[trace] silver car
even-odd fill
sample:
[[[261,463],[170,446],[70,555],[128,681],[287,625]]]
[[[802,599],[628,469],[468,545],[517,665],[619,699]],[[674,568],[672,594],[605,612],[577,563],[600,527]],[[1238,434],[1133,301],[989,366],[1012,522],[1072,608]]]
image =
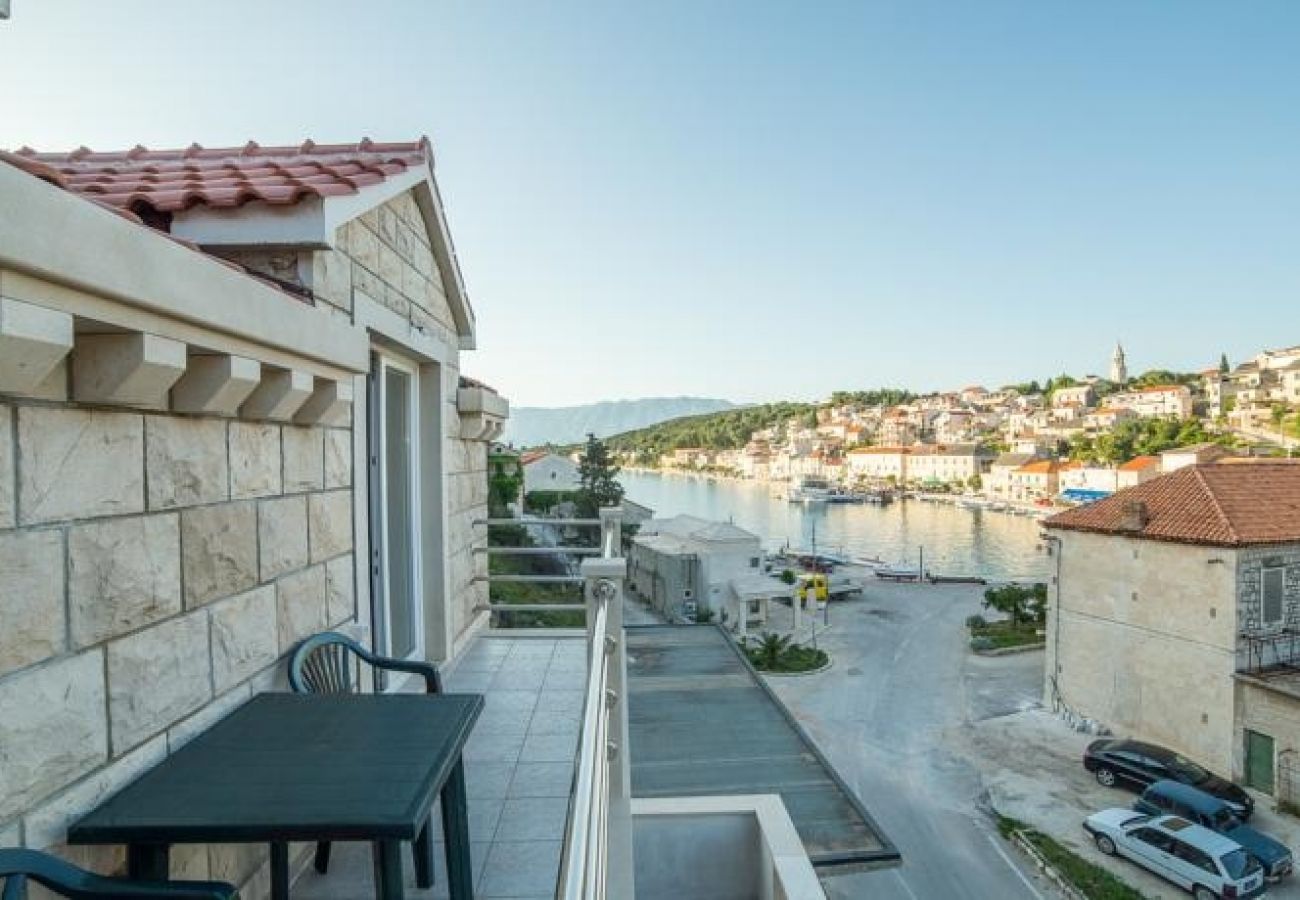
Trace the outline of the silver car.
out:
[[[1083,825],[1103,853],[1124,856],[1156,874],[1192,892],[1197,900],[1237,900],[1262,896],[1266,889],[1263,869],[1260,863],[1235,841],[1201,826],[1172,815],[1150,816],[1128,809],[1106,809],[1088,817]]]

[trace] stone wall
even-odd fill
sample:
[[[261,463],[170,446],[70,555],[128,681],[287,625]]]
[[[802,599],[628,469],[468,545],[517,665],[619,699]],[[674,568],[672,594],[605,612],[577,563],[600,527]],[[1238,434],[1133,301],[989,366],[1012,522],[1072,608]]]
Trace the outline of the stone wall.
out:
[[[1098,720],[1120,735],[1150,740],[1173,748],[1218,771],[1230,771],[1233,762],[1236,556],[1234,551],[1059,530],[1060,600],[1049,607],[1045,703],[1055,700],[1051,679],[1055,671],[1061,701],[1075,713]]]
[[[1249,634],[1267,633],[1270,629],[1263,624],[1263,570],[1265,566],[1284,566],[1283,624],[1274,628],[1300,629],[1300,546],[1291,546],[1252,548],[1241,552],[1238,567],[1238,585],[1239,615],[1241,632]]]
[[[283,255],[264,251],[232,251],[227,254],[247,266],[310,289],[319,304],[341,316],[353,317],[359,297],[377,303],[451,348],[459,347],[455,322],[421,211],[412,193],[407,191],[340,227],[336,249],[303,253],[295,265]],[[487,602],[486,584],[473,579],[486,573],[486,556],[472,552],[474,546],[486,544],[486,530],[472,526],[473,520],[487,517],[487,442],[463,440],[456,402],[460,373],[459,351],[453,348],[450,358],[441,366],[445,494],[448,513],[448,531],[446,537],[451,643],[456,646],[484,616],[474,610]]]
[[[60,847],[68,824],[258,691],[283,686],[284,655],[301,637],[355,618],[349,429],[317,428],[90,408],[12,398],[0,403],[0,715],[0,843],[55,848],[71,859],[106,870],[121,864],[121,849]],[[172,864],[176,874],[244,883],[262,868],[264,852],[258,847],[179,847]]]

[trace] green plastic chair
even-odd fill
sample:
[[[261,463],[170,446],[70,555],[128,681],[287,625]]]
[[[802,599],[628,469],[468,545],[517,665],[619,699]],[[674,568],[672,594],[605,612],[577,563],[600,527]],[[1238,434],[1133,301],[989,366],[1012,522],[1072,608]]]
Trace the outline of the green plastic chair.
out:
[[[30,882],[39,885],[59,896],[73,900],[238,900],[238,891],[231,885],[219,882],[183,881],[147,881],[102,876],[86,871],[47,853],[24,849],[0,849],[0,880],[3,884],[0,900],[26,900]]]
[[[354,693],[359,687],[353,676],[354,657],[375,669],[408,673],[423,676],[427,694],[442,694],[441,676],[437,668],[428,662],[395,659],[374,654],[352,639],[338,632],[323,632],[305,639],[295,650],[290,659],[288,677],[291,688],[298,693]],[[430,818],[426,820],[412,847],[417,884],[421,889],[433,886],[433,832]],[[330,841],[317,842],[314,865],[317,872],[327,874],[331,847]]]

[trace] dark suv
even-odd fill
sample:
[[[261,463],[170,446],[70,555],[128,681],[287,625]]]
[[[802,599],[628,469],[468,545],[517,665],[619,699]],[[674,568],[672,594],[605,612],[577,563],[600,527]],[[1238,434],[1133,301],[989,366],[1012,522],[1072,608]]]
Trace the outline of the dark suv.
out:
[[[1095,775],[1098,782],[1105,786],[1123,786],[1140,791],[1157,781],[1168,779],[1188,785],[1225,801],[1243,822],[1253,814],[1253,801],[1243,789],[1229,781],[1213,774],[1178,753],[1156,745],[1131,740],[1101,739],[1088,744],[1083,757],[1084,767]]]

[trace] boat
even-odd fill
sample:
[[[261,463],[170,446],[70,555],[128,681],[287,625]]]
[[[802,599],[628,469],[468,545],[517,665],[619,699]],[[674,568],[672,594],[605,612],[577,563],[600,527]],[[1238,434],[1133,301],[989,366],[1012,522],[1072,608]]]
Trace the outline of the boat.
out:
[[[914,582],[920,580],[920,571],[917,567],[903,565],[880,566],[875,569],[875,576],[879,579],[884,580]]]
[[[858,503],[863,502],[860,496],[842,490],[825,479],[810,477],[803,477],[789,492],[787,498],[790,503]]]

